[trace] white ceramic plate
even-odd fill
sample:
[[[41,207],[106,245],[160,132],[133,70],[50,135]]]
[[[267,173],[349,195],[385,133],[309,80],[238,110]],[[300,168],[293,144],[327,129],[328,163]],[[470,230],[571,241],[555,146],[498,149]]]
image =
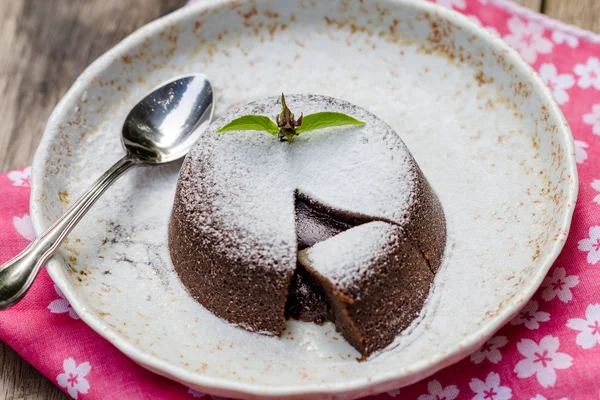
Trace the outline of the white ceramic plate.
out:
[[[232,106],[279,93],[314,93],[339,97],[363,106],[387,121],[403,137],[443,202],[449,227],[446,261],[420,318],[385,351],[365,362],[356,362],[356,352],[337,335],[332,327],[291,322],[281,338],[269,338],[232,327],[212,315],[189,297],[173,272],[166,246],[167,223],[179,165],[135,170],[120,180],[90,212],[48,266],[48,272],[86,323],[141,365],[197,389],[224,396],[255,397],[356,397],[410,384],[468,355],[505,323],[533,294],[565,242],[576,198],[577,184],[573,142],[567,123],[538,76],[505,45],[458,14],[421,1],[377,0],[367,2],[292,0],[228,1],[214,0],[187,7],[137,31],[89,67],[55,109],[35,158],[31,210],[36,233],[40,233],[96,178],[123,154],[119,140],[120,127],[131,106],[156,84],[185,72],[203,72],[210,77],[217,95],[217,116]]]

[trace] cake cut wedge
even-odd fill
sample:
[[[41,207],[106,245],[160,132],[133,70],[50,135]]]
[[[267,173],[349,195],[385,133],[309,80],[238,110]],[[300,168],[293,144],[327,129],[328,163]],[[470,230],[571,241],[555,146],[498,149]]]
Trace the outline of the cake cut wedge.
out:
[[[408,327],[420,311],[429,293],[434,276],[421,252],[407,237],[401,227],[385,222],[375,221],[352,228],[299,252],[298,261],[310,276],[319,286],[326,300],[328,312],[327,320],[332,321],[348,342],[365,356],[390,344],[400,331]]]

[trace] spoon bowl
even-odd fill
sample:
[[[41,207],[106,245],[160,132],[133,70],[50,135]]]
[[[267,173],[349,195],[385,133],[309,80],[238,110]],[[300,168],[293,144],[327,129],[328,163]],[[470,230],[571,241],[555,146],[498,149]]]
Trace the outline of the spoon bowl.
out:
[[[154,89],[135,106],[126,118],[122,132],[122,143],[127,154],[106,172],[49,228],[34,240],[26,249],[0,267],[0,310],[7,308],[19,301],[27,292],[41,268],[54,253],[60,244],[97,200],[121,175],[132,167],[145,164],[155,165],[174,161],[185,156],[196,140],[209,125],[213,115],[213,91],[208,79],[203,74],[191,74],[171,80]]]
[[[140,161],[156,164],[174,161],[185,156],[200,134],[208,127],[213,115],[213,91],[207,78],[203,75],[198,74],[176,78],[163,84],[152,91],[131,110],[126,119],[122,132],[122,143],[127,152]],[[179,132],[175,136],[172,132]]]

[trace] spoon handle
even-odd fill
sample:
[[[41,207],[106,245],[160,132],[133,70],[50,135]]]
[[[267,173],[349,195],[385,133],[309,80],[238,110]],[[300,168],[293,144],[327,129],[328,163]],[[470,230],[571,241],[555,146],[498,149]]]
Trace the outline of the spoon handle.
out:
[[[53,254],[65,238],[101,195],[125,172],[137,163],[134,159],[126,156],[116,163],[97,180],[57,221],[38,237],[25,249],[12,259],[0,266],[0,310],[5,309],[19,301],[29,289],[41,268]]]

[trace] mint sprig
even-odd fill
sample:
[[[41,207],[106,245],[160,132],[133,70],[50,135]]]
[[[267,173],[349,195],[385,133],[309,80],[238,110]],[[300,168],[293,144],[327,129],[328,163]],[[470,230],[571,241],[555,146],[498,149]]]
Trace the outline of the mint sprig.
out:
[[[231,131],[246,130],[253,130],[264,131],[274,135],[279,132],[279,128],[276,123],[269,118],[265,116],[255,115],[247,115],[236,119],[232,121],[228,124],[217,131],[217,133],[222,133]]]
[[[348,125],[364,125],[365,123],[345,114],[336,112],[321,112],[304,116],[301,114],[300,118],[295,119],[294,114],[287,106],[284,95],[282,94],[281,102],[282,110],[276,117],[275,123],[269,117],[257,115],[247,115],[236,119],[218,130],[217,133],[221,133],[233,131],[263,131],[278,136],[281,141],[293,142],[296,136],[303,132],[313,131],[330,127],[334,127]]]
[[[345,114],[336,112],[321,112],[309,115],[308,115],[303,118],[302,125],[297,128],[296,132],[299,133],[306,132],[331,127],[347,125],[364,125],[365,123]]]

